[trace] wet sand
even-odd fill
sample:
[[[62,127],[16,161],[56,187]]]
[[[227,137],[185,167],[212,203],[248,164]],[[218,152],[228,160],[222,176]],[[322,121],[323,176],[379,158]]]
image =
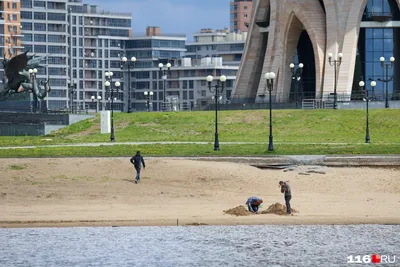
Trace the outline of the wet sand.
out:
[[[59,159],[0,159],[0,227],[99,226],[196,225],[200,224],[219,225],[254,224],[400,224],[400,169],[348,168],[332,168],[301,166],[292,171],[274,170],[263,170],[244,164],[220,162],[181,160],[153,159],[146,161],[148,166],[142,174],[141,184],[134,184],[135,171],[128,158],[61,158]],[[248,197],[255,195],[264,199],[263,209],[276,202],[284,203],[283,197],[278,186],[280,180],[289,180],[292,187],[292,207],[300,212],[292,216],[280,216],[272,214],[265,214],[246,216],[234,216],[226,214],[222,211],[244,204]]]

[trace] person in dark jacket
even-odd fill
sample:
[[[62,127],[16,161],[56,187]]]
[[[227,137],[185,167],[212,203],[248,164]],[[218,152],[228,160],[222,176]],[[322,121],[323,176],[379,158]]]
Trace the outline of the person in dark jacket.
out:
[[[133,156],[130,160],[130,161],[134,166],[136,170],[137,174],[136,173],[136,178],[135,183],[137,184],[140,180],[140,176],[142,165],[144,170],[145,168],[145,162],[143,158],[140,153],[140,151],[137,151],[135,156]]]
[[[249,198],[248,199],[246,203],[247,207],[250,212],[258,214],[258,210],[260,205],[263,203],[263,200],[257,197],[254,196]]]
[[[279,184],[281,188],[281,193],[285,194],[284,195],[285,202],[287,209],[287,215],[290,215],[292,213],[291,210],[290,199],[291,201],[291,189],[290,185],[286,182],[282,181],[280,181]]]

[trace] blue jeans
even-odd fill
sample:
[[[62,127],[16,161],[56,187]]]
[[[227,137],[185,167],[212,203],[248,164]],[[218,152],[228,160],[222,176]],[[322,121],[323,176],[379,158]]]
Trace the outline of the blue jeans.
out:
[[[136,176],[136,181],[140,181],[140,176],[141,168],[136,168],[137,175]]]
[[[287,196],[285,196],[285,202],[287,209],[287,214],[291,214],[291,207],[290,205],[291,195]]]

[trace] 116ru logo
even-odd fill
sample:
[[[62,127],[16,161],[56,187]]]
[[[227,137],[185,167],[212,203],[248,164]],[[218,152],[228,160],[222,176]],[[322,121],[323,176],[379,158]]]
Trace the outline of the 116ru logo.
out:
[[[396,262],[396,258],[395,255],[385,255],[374,254],[370,255],[351,255],[347,257],[347,263],[372,263],[377,264],[390,263],[394,263]]]

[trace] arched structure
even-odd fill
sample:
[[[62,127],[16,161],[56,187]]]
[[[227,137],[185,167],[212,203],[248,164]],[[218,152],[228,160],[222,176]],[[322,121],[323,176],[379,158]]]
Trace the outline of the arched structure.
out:
[[[360,29],[393,27],[393,40],[400,38],[400,0],[381,0],[389,2],[392,15],[387,21],[365,20],[368,0],[257,0],[254,6],[254,13],[244,54],[235,85],[235,91],[233,95],[233,101],[261,102],[260,96],[266,95],[263,74],[272,71],[277,74],[273,95],[276,102],[285,102],[290,101],[291,75],[289,64],[297,59],[307,61],[307,65],[314,64],[306,70],[304,74],[309,80],[304,89],[313,95],[306,95],[310,98],[323,99],[331,97],[334,90],[335,78],[337,82],[337,91],[342,97],[350,99],[354,82],[360,79],[358,72],[362,73],[369,62],[364,62],[364,69],[359,67],[355,76],[356,61],[361,59],[359,44]],[[339,52],[344,54],[343,61],[336,71],[338,76],[334,77],[334,68],[329,65],[327,56],[331,52],[335,57]],[[393,56],[397,57],[396,66],[400,63],[399,49],[395,48]],[[395,72],[399,74],[400,68],[396,68]],[[393,88],[399,84],[398,78]],[[393,19],[393,23],[387,23]]]

